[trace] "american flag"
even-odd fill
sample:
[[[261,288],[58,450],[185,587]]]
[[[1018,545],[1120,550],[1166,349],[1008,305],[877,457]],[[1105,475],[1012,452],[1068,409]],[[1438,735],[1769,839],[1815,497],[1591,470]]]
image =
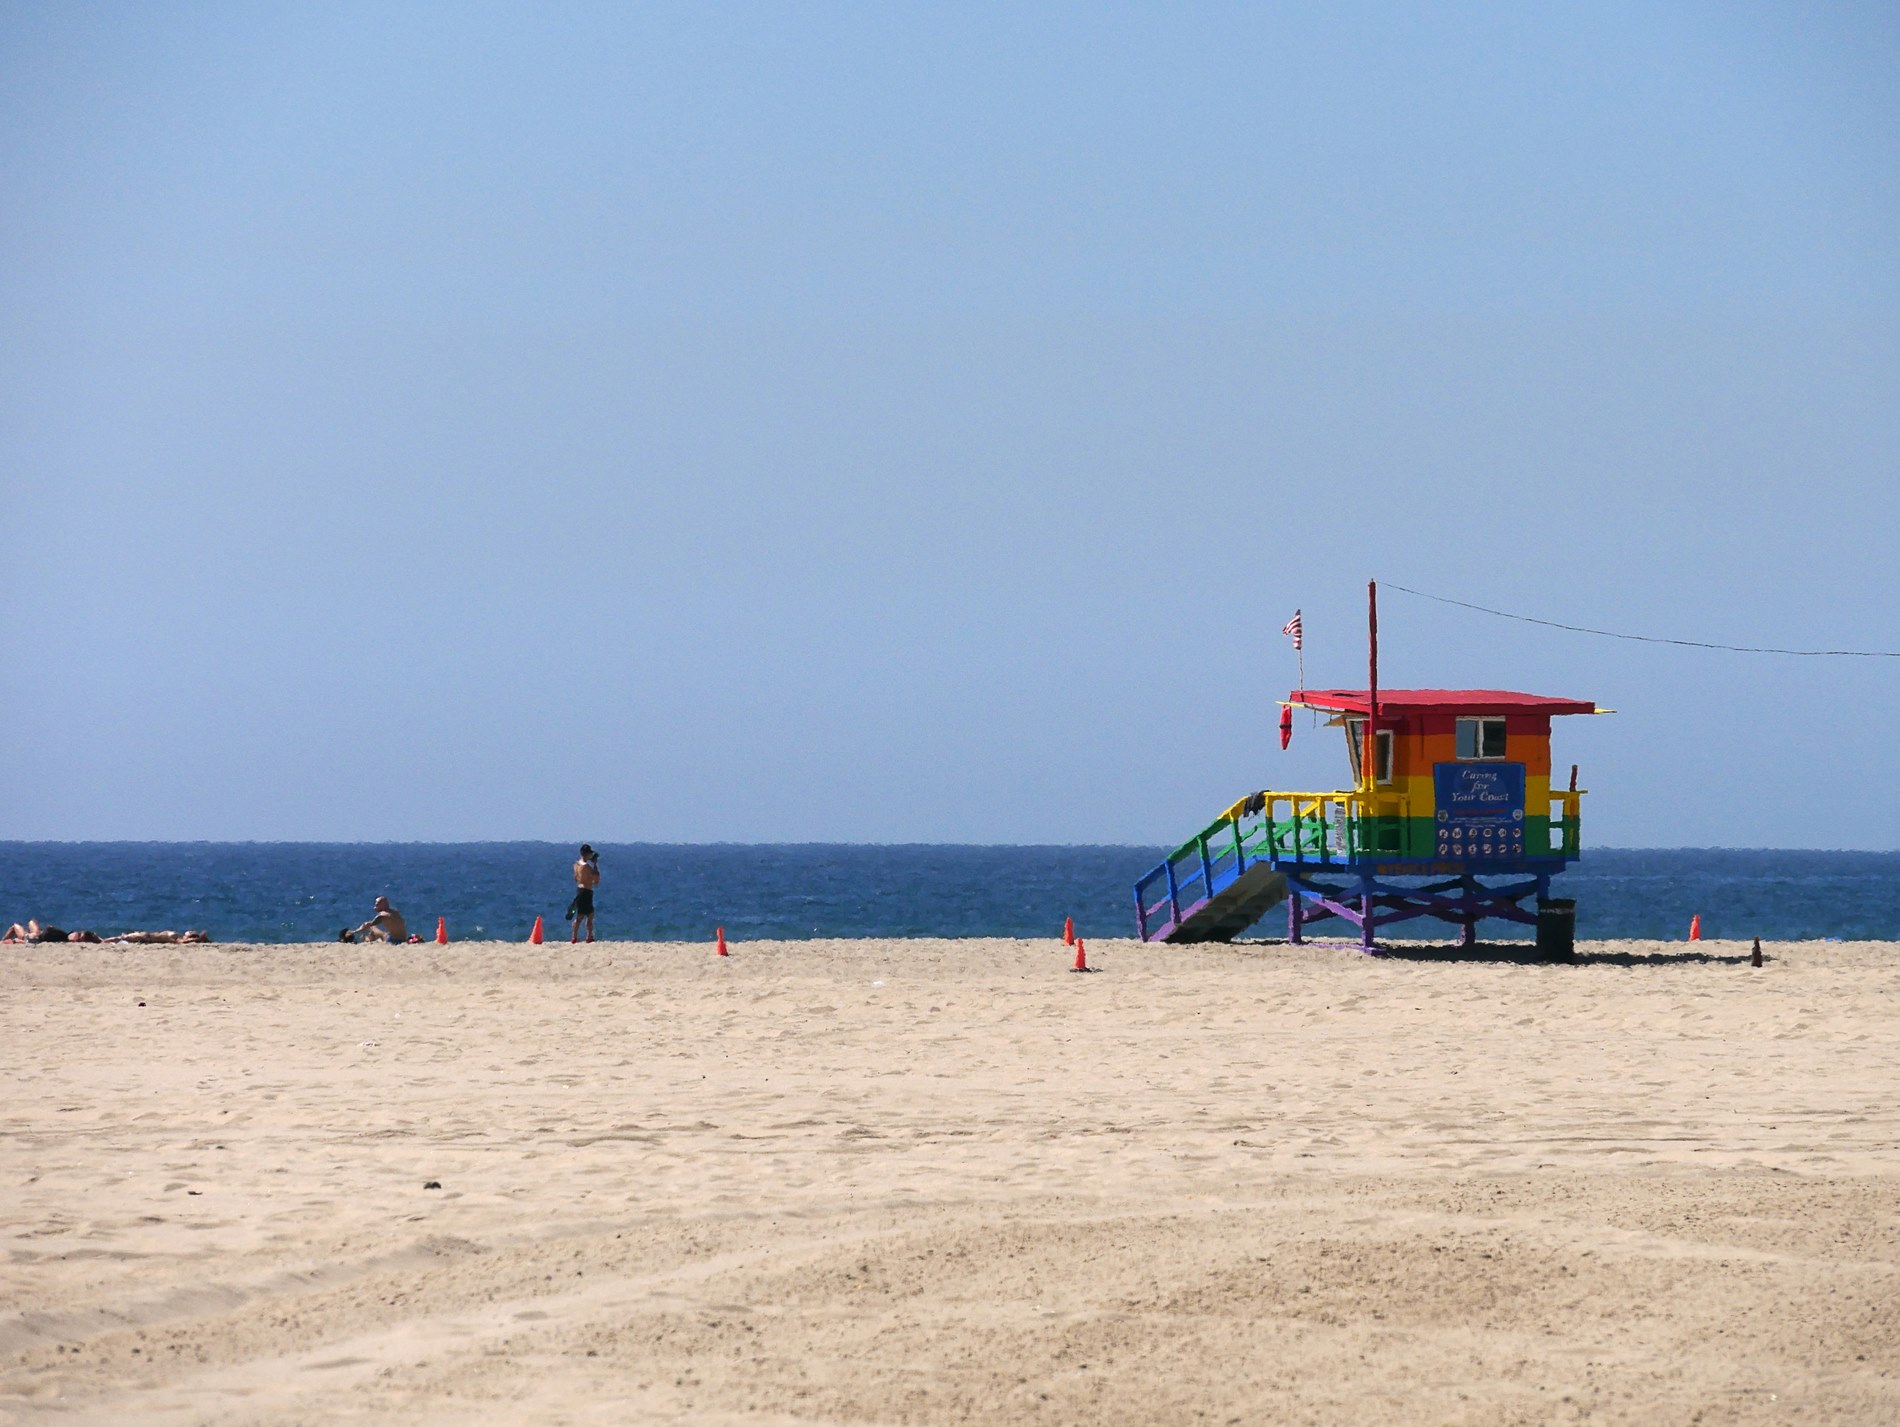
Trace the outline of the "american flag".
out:
[[[1295,613],[1287,623],[1283,626],[1282,633],[1291,638],[1296,652],[1303,649],[1303,627],[1301,611],[1296,609]]]

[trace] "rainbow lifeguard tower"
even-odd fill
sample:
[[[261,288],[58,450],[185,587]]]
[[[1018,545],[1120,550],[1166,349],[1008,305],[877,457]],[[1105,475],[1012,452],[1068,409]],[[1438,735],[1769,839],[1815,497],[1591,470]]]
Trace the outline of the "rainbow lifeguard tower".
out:
[[[1300,690],[1288,695],[1285,708],[1305,707],[1328,715],[1328,726],[1342,727],[1355,786],[1350,792],[1256,792],[1238,801],[1135,885],[1138,930],[1143,941],[1230,941],[1283,901],[1288,906],[1288,938],[1297,944],[1312,924],[1334,918],[1355,928],[1363,948],[1373,950],[1380,930],[1424,916],[1457,925],[1467,946],[1486,917],[1538,926],[1538,945],[1568,953],[1573,904],[1550,899],[1550,880],[1580,854],[1580,798],[1573,765],[1564,786],[1552,786],[1551,740],[1553,718],[1601,712],[1593,702],[1497,690],[1378,690],[1376,680],[1369,689]]]

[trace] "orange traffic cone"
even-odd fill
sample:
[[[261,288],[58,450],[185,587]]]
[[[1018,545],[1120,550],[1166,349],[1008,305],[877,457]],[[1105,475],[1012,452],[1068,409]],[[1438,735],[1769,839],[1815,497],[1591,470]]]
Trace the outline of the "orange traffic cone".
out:
[[[538,914],[535,919],[529,940],[531,944],[539,945],[543,944],[544,936],[543,917]]]
[[[436,944],[446,945],[449,939],[447,934],[445,917],[439,916],[435,938]]]
[[[1075,959],[1072,968],[1072,972],[1088,972],[1092,969],[1087,964],[1085,945],[1082,939],[1076,938],[1074,942],[1075,948]]]
[[[1701,930],[1701,919],[1699,913],[1692,915],[1688,939],[1692,941],[1699,941],[1702,935]]]
[[[721,957],[729,956],[723,926],[719,926],[716,932],[717,943],[716,948],[716,954]]]
[[[1075,941],[1073,917],[1065,917],[1063,933],[1063,940],[1065,945],[1072,945]]]

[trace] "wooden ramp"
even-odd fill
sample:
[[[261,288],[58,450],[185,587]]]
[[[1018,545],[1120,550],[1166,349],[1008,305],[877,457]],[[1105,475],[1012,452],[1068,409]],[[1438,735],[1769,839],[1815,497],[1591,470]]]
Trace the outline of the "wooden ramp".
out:
[[[1180,907],[1178,918],[1172,916],[1160,925],[1149,928],[1145,939],[1174,943],[1229,942],[1255,924],[1265,914],[1285,901],[1289,891],[1287,879],[1264,862],[1252,864],[1223,880],[1216,874],[1213,893]]]

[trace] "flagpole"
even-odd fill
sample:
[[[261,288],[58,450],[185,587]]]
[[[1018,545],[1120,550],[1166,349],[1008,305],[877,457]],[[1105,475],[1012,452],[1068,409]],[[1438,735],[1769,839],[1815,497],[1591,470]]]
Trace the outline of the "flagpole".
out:
[[[1282,634],[1292,639],[1295,647],[1299,673],[1299,691],[1303,700],[1304,690],[1303,630],[1302,610],[1297,608],[1295,614],[1282,628]]]

